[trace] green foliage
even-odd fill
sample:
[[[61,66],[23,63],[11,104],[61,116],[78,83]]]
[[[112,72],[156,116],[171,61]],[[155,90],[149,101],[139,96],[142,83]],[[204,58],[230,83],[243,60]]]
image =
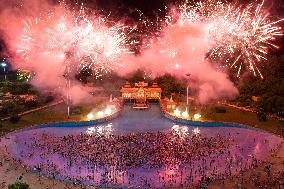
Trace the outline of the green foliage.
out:
[[[145,72],[143,70],[139,69],[137,70],[129,75],[131,76],[126,79],[131,83],[135,83],[140,81],[144,81],[148,82],[150,79],[147,77],[145,77]]]
[[[250,77],[244,77],[242,83],[239,87],[240,95],[236,100],[239,105],[246,106],[255,106],[259,111],[263,111],[269,113],[278,113],[284,111],[284,54],[280,56],[271,56],[268,61],[263,63],[260,68],[262,73],[263,73],[264,79],[260,79],[259,77],[248,76]],[[251,99],[252,96],[260,97],[257,102],[253,102]]]
[[[4,82],[0,84],[1,89],[2,87],[2,92],[7,93],[9,92],[10,93],[14,95],[30,94],[34,94],[38,92],[34,89],[32,87],[29,83],[21,82]]]
[[[40,101],[36,100],[25,102],[25,100],[19,95],[30,95],[39,96],[39,92],[28,83],[24,82],[20,82],[16,81],[18,82],[1,82],[0,85],[0,89],[2,93],[9,93],[13,95],[12,98],[8,99],[3,99],[2,107],[0,109],[0,115],[1,117],[5,117],[13,114],[17,114],[20,112],[27,110],[27,109],[37,107]]]
[[[29,185],[20,181],[17,181],[13,184],[8,185],[8,189],[30,189]]]
[[[18,96],[14,97],[14,98],[12,102],[16,104],[14,105],[21,105],[25,104],[25,103],[24,99],[19,96]]]
[[[83,107],[79,106],[75,106],[71,108],[71,114],[74,115],[78,115],[82,114],[83,110]]]
[[[2,108],[0,110],[0,115],[5,116],[6,116],[12,113],[17,113],[19,112],[19,108],[18,108],[16,103],[12,101],[7,101],[9,102],[5,102],[2,104]]]
[[[236,101],[238,105],[243,106],[249,106],[253,105],[253,103],[251,99],[251,96],[246,94],[247,93],[241,93],[240,96],[237,97]]]
[[[226,108],[222,106],[218,106],[216,107],[215,108],[215,112],[218,113],[226,113]]]
[[[185,94],[186,90],[186,85],[176,78],[176,77],[169,74],[165,74],[165,75],[158,77],[155,80],[162,89],[163,91],[163,96],[170,98],[170,97],[172,93],[181,94]]]
[[[266,113],[262,112],[258,112],[257,115],[258,120],[262,122],[263,122],[267,121],[267,117]]]
[[[269,96],[263,95],[260,99],[258,103],[257,104],[258,109],[264,110],[266,112],[275,113],[279,112],[283,112],[284,110],[284,96],[276,96],[278,95]]]

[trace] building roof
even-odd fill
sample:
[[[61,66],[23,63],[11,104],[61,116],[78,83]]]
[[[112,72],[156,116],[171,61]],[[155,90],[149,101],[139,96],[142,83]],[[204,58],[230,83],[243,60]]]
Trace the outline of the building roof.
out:
[[[137,91],[141,90],[141,88],[128,88],[122,87],[124,88],[121,88],[120,92],[139,92]],[[162,92],[161,88],[142,88],[143,91],[144,90],[146,92]]]
[[[157,83],[158,82],[153,82],[152,87],[154,88],[158,88],[159,87]]]
[[[130,82],[126,81],[125,86],[124,84],[124,88],[131,88],[131,86]]]
[[[148,83],[147,83],[143,81],[138,81],[140,82],[135,83],[135,87],[148,87]]]

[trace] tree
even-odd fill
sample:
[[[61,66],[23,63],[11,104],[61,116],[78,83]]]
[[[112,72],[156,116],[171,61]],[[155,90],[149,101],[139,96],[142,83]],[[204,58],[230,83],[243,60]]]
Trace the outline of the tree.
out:
[[[0,110],[0,114],[3,116],[7,116],[9,114],[17,113],[19,112],[19,108],[18,108],[16,103],[12,101],[7,101],[9,102],[4,102],[1,109]]]
[[[284,112],[284,54],[280,56],[272,56],[265,62],[258,65],[263,75],[263,80],[258,77],[248,76],[242,78],[242,83],[239,87],[240,95],[236,100],[237,104],[244,105],[254,106],[261,112],[276,114],[274,113]],[[257,102],[253,102],[251,99],[252,96],[256,96],[260,97]]]
[[[127,78],[128,81],[132,83],[135,83],[141,81],[145,81],[145,79],[147,83],[150,79],[147,77],[145,77],[145,72],[143,70],[139,69],[137,69],[137,70],[129,75],[131,76]]]
[[[26,183],[19,181],[17,181],[13,184],[8,185],[8,189],[30,189],[29,185]]]
[[[184,94],[186,91],[186,87],[184,83],[180,80],[174,76],[173,76],[169,74],[163,74],[165,75],[155,78],[155,80],[162,89],[164,91],[162,92],[163,96],[165,96],[170,97],[172,93],[180,94]]]
[[[5,93],[9,92],[14,95],[31,94],[37,93],[35,92],[37,91],[33,88],[32,87],[29,83],[21,82],[4,82],[6,83],[1,83],[0,87],[1,87],[3,92]]]

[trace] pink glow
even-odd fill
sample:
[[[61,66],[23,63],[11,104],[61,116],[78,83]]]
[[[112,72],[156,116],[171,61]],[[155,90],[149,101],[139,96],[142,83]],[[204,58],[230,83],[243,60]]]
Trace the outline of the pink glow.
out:
[[[0,7],[0,28],[4,31],[5,39],[14,57],[14,68],[28,68],[36,71],[36,76],[32,82],[36,87],[57,89],[61,94],[65,95],[66,78],[62,76],[68,74],[69,79],[74,80],[74,75],[80,70],[87,67],[93,69],[97,75],[106,74],[112,69],[124,75],[138,68],[144,68],[150,76],[161,75],[167,72],[183,78],[187,73],[191,73],[190,87],[195,89],[199,92],[198,99],[202,104],[212,100],[227,98],[232,98],[239,93],[233,83],[229,80],[225,69],[218,70],[206,60],[208,53],[214,58],[223,60],[227,56],[234,57],[236,53],[241,52],[236,61],[228,67],[237,67],[239,77],[243,63],[255,74],[262,76],[257,66],[260,59],[266,59],[267,48],[276,46],[271,43],[274,38],[281,35],[280,28],[275,25],[283,20],[271,22],[268,21],[263,11],[263,4],[253,4],[243,9],[239,7],[220,3],[209,5],[197,2],[197,8],[184,6],[177,8],[172,11],[161,30],[160,38],[153,38],[149,44],[146,39],[141,54],[136,56],[130,53],[126,44],[126,38],[125,25],[119,23],[111,26],[108,22],[107,18],[101,17],[94,12],[86,16],[84,7],[77,11],[63,4],[57,5],[50,5],[44,0],[23,0],[21,4],[15,0],[2,0]],[[261,35],[253,37],[256,29]],[[209,17],[206,16],[208,11],[211,11]],[[249,36],[243,36],[244,32]],[[76,89],[82,89],[79,85]],[[76,92],[72,96],[77,96]]]

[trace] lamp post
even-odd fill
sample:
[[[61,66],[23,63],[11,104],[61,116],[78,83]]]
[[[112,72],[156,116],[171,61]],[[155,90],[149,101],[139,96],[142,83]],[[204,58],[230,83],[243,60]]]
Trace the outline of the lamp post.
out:
[[[61,57],[66,59],[64,61],[66,62],[67,60],[65,71],[66,71],[65,75],[66,83],[67,95],[66,93],[67,98],[66,102],[67,106],[67,116],[68,120],[70,117],[70,113],[71,97],[70,91],[71,87],[71,71],[70,58],[72,57],[72,53],[73,52],[69,51],[67,52],[63,55],[62,53]]]
[[[186,111],[187,111],[189,104],[188,95],[189,97],[189,79],[191,75],[190,73],[187,73],[186,76],[188,78],[187,87],[187,100],[186,98],[187,102]]]
[[[7,80],[6,71],[7,63],[3,62],[1,64],[2,69],[3,68],[4,72],[4,76],[5,82]]]
[[[71,84],[70,75],[69,77],[70,71],[70,67],[68,67],[67,70],[67,82],[66,80],[67,84],[67,116],[69,120],[70,116],[70,111],[71,97],[70,92]]]

